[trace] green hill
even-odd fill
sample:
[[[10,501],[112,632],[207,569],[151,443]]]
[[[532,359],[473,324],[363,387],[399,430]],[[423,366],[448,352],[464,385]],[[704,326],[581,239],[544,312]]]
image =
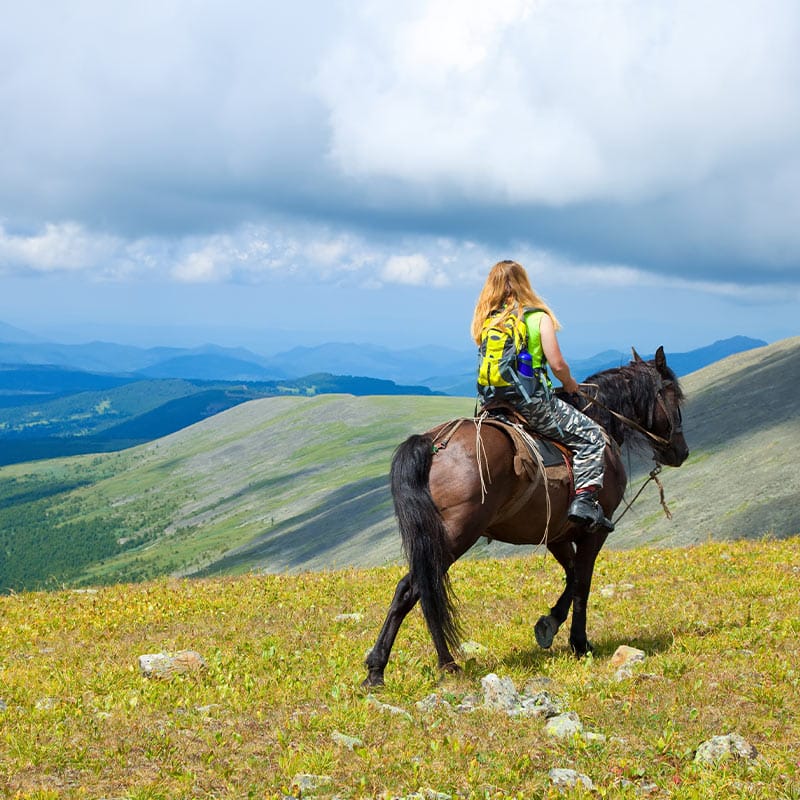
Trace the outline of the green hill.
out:
[[[472,400],[448,397],[354,397],[347,394],[269,398],[248,402],[158,440],[123,452],[13,465],[0,469],[0,579],[1,589],[139,580],[163,574],[188,575],[246,571],[285,572],[393,562],[401,557],[387,485],[388,466],[395,446],[410,433],[453,417],[472,414]],[[689,399],[683,417],[692,455],[681,469],[664,471],[662,478],[674,520],[664,519],[655,489],[646,490],[623,520],[607,546],[625,547],[645,543],[680,545],[712,538],[782,536],[800,532],[800,513],[795,502],[800,487],[790,443],[800,441],[800,418],[794,398],[800,375],[800,337],[730,357],[682,380]],[[500,555],[511,551],[493,544],[475,549]]]

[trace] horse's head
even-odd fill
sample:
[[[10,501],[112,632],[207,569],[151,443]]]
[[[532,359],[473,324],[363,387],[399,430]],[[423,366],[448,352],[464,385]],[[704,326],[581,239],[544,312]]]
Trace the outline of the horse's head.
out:
[[[652,372],[655,392],[652,404],[649,409],[645,426],[651,437],[655,459],[658,463],[675,467],[680,466],[689,455],[689,450],[683,434],[681,408],[684,396],[677,378],[672,370],[667,364],[663,347],[659,347],[653,360],[645,362],[633,349],[634,364],[641,365]]]

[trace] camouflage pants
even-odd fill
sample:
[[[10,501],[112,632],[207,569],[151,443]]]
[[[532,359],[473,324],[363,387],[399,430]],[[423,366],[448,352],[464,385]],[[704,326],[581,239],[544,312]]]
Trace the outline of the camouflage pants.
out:
[[[590,486],[603,486],[605,439],[599,425],[578,410],[553,395],[549,396],[542,391],[537,391],[533,395],[530,403],[524,405],[520,409],[536,432],[563,443],[573,452],[573,468],[575,489]]]

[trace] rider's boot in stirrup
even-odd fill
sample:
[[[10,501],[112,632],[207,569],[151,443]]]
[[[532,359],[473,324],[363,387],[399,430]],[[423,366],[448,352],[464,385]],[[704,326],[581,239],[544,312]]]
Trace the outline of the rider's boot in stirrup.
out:
[[[568,511],[568,518],[571,522],[584,525],[590,530],[597,530],[602,529],[610,532],[614,530],[614,523],[605,517],[603,510],[597,499],[598,491],[593,487],[587,487],[577,491]]]

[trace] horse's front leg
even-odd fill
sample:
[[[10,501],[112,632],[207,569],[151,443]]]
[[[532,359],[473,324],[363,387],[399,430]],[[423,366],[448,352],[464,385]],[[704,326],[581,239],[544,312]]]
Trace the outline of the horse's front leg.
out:
[[[563,540],[556,542],[548,543],[547,547],[565,571],[565,588],[554,606],[550,609],[550,613],[541,617],[537,622],[534,629],[537,644],[547,650],[551,645],[560,627],[566,620],[572,603],[575,590],[575,545],[570,541]]]
[[[384,672],[398,631],[403,621],[419,599],[418,593],[414,588],[411,581],[410,574],[407,574],[398,582],[393,600],[375,645],[368,655],[365,662],[368,669],[368,674],[362,685],[363,689],[384,686]]]
[[[588,533],[578,541],[576,548],[574,576],[575,582],[573,599],[572,618],[569,641],[572,649],[576,655],[581,656],[591,652],[593,648],[587,637],[586,626],[588,601],[596,558],[608,535],[605,531]]]

